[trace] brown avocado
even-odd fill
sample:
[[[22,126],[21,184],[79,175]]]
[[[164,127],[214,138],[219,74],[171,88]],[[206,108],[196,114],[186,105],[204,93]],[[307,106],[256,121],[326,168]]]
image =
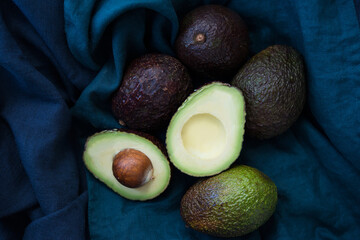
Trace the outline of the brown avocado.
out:
[[[148,132],[152,132],[166,126],[170,119],[177,109],[186,98],[192,90],[192,83],[186,67],[173,57],[163,54],[146,54],[132,61],[125,72],[121,85],[112,97],[112,111],[114,115],[118,120],[121,125],[134,129]]]
[[[268,139],[281,134],[291,127],[301,114],[306,100],[305,69],[303,58],[295,49],[289,46],[281,45],[275,45],[267,48],[254,56],[241,68],[232,81],[232,85],[238,87],[244,94],[246,105],[246,128],[245,133],[249,136],[260,139]]]
[[[218,5],[205,5],[195,9],[187,14],[183,19],[180,25],[179,33],[175,43],[175,48],[178,58],[188,67],[198,73],[211,79],[222,80],[226,77],[232,77],[240,67],[247,59],[249,54],[249,39],[247,27],[242,19],[237,13],[226,7]]]

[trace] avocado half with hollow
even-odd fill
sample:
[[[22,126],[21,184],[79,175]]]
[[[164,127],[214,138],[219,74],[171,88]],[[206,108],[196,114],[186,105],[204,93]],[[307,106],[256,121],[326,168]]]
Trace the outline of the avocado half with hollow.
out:
[[[213,82],[200,88],[188,97],[173,116],[168,128],[166,138],[166,145],[170,161],[180,170],[188,175],[197,176],[210,176],[218,173],[228,168],[239,156],[242,146],[244,132],[245,118],[245,104],[243,96],[240,90],[227,84],[217,82]]]
[[[90,136],[86,143],[83,158],[87,169],[97,178],[121,196],[131,200],[138,200],[142,201],[151,199],[156,197],[164,191],[168,185],[170,180],[170,166],[166,156],[161,149],[161,143],[151,136],[147,134],[120,131],[118,130],[107,130]]]

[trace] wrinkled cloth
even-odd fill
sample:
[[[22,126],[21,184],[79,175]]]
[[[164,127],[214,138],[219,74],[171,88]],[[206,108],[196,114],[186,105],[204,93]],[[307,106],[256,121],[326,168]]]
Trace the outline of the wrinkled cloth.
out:
[[[253,166],[267,174],[278,187],[279,200],[276,211],[266,224],[253,233],[237,239],[357,239],[360,234],[360,79],[360,52],[359,1],[309,1],[257,1],[234,0],[230,1],[101,0],[49,0],[41,1],[1,0],[0,6],[0,145],[2,166],[0,170],[0,239],[109,239],[217,239],[186,227],[179,214],[179,206],[182,195],[198,178],[187,176],[174,168],[170,184],[166,191],[156,199],[145,202],[129,201],[116,194],[85,170],[81,157],[86,137],[97,131],[120,127],[112,115],[110,108],[111,95],[120,84],[125,65],[132,59],[148,52],[161,52],[175,56],[172,48],[181,18],[190,10],[203,4],[215,3],[227,6],[240,14],[248,25],[252,55],[273,44],[286,44],[294,47],[303,55],[306,67],[307,87],[307,101],[303,112],[298,121],[285,133],[270,140],[262,141],[245,138],[243,149],[237,163]],[[157,135],[163,139],[164,131]]]
[[[81,146],[76,139],[76,129],[72,122],[71,108],[78,98],[81,92],[93,79],[95,73],[82,66],[72,55],[68,47],[64,31],[63,2],[55,0],[49,1],[20,1],[0,0],[0,151],[1,155],[0,180],[0,239],[85,239],[88,234],[86,221],[87,217],[87,196],[85,171],[81,159]]]

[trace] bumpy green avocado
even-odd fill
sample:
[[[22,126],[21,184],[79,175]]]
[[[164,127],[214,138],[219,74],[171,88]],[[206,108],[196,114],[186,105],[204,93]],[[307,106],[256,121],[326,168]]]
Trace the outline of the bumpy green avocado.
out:
[[[198,73],[217,80],[222,80],[226,77],[233,76],[239,68],[247,59],[249,52],[249,40],[247,28],[243,20],[237,13],[226,7],[218,5],[205,5],[195,9],[187,14],[182,20],[180,27],[178,36],[175,43],[175,48],[178,58],[187,66]]]
[[[187,70],[183,64],[178,60],[173,57],[163,54],[146,54],[132,61],[126,70],[120,86],[112,98],[112,111],[114,115],[118,120],[121,125],[134,129],[143,131],[152,132],[162,127],[167,125],[171,117],[192,90],[192,83]]]
[[[267,139],[280,134],[287,130],[297,119],[301,113],[305,103],[306,95],[304,64],[301,56],[296,50],[291,47],[282,45],[273,45],[262,51],[250,59],[240,70],[233,79],[232,84],[242,90],[246,103],[246,134],[259,139]]]
[[[195,184],[186,192],[181,201],[181,215],[187,225],[196,230],[207,234],[219,237],[231,237],[242,236],[255,230],[265,223],[275,211],[277,202],[277,188],[270,178],[258,170],[248,166],[243,165],[237,166],[208,179],[202,180]]]
[[[90,136],[86,143],[83,157],[85,165],[92,174],[115,192],[127,199],[144,201],[154,198],[163,192],[169,184],[170,178],[170,166],[167,157],[165,147],[154,137],[148,134],[133,131],[111,130],[107,130]]]

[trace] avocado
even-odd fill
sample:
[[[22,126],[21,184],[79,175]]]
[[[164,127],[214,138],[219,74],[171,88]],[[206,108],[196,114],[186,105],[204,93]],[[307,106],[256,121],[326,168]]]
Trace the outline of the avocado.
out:
[[[217,175],[200,181],[196,183],[186,192],[181,201],[180,213],[186,224],[195,230],[211,235],[219,237],[233,237],[245,235],[255,230],[265,223],[272,215],[276,209],[277,199],[277,188],[272,180],[262,172],[254,168],[244,165],[240,165],[232,168]]]
[[[187,70],[183,64],[173,57],[163,54],[146,54],[132,61],[126,70],[120,86],[112,97],[112,112],[122,126],[126,126],[131,129],[148,132],[153,132],[168,124],[171,117],[186,98],[192,90],[192,83]]]
[[[105,130],[89,137],[86,142],[83,157],[85,165],[90,172],[98,179],[104,183],[115,192],[127,199],[144,201],[155,198],[163,192],[168,186],[170,179],[170,166],[164,151],[165,147],[161,145],[160,141],[150,135],[143,133],[131,131],[113,130]]]
[[[275,45],[269,47],[252,57],[239,71],[233,79],[232,84],[242,90],[245,98],[247,115],[246,122],[246,134],[252,137],[260,139],[268,139],[278,135],[286,131],[297,119],[301,113],[305,103],[306,95],[305,78],[304,63],[302,57],[296,50],[291,47],[283,45]]]
[[[174,46],[178,57],[185,65],[199,74],[214,80],[219,80],[223,81],[225,78],[232,77],[240,67],[247,59],[249,54],[249,39],[247,27],[245,23],[237,13],[226,7],[218,5],[203,5],[189,12],[181,21],[177,38]]]
[[[202,87],[190,95],[179,108],[172,118],[168,127],[166,137],[166,145],[170,161],[181,171],[189,175],[196,176],[208,176],[216,174],[228,168],[239,156],[242,146],[245,122],[245,104],[243,96],[240,90],[227,84],[218,82],[213,82]]]

